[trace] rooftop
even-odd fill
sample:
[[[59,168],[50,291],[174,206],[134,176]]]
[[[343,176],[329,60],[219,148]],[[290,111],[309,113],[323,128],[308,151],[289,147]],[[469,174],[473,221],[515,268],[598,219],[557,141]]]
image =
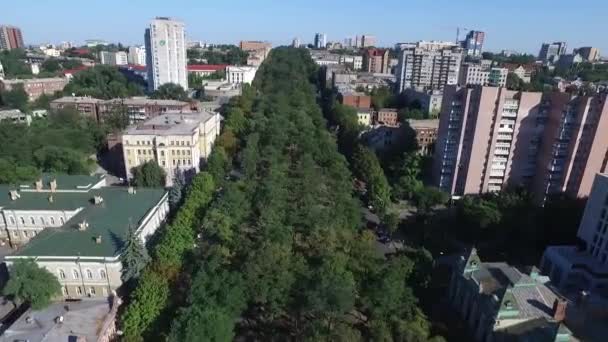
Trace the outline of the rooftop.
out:
[[[65,192],[53,193],[53,202],[49,201],[49,193],[31,192],[21,192],[19,198],[4,207],[6,209],[37,210],[80,210],[62,226],[57,228],[47,228],[42,231],[26,245],[16,252],[13,256],[36,256],[69,257],[75,256],[90,257],[113,257],[119,255],[127,235],[130,223],[137,228],[146,219],[147,214],[167,195],[164,189],[137,189],[135,193],[129,193],[125,187],[105,187],[85,192]],[[103,199],[102,204],[94,204],[93,200],[96,195]],[[89,225],[85,230],[79,230],[79,225],[83,221]],[[95,239],[101,236],[101,242],[97,243]]]
[[[190,135],[198,128],[200,124],[206,122],[214,117],[217,113],[209,111],[200,111],[202,112],[190,113],[165,113],[150,119],[140,124],[129,127],[125,132],[124,135]]]
[[[2,83],[7,84],[31,83],[38,82],[42,83],[63,82],[67,82],[67,78],[54,77],[52,78],[43,78],[21,79],[5,79],[1,81]]]
[[[437,129],[439,125],[439,119],[422,119],[418,120],[414,119],[409,119],[408,122],[411,128],[433,128]]]
[[[188,71],[214,71],[223,70],[230,65],[226,64],[193,64],[187,66]]]
[[[41,310],[28,310],[3,333],[1,341],[75,341],[78,336],[85,337],[87,341],[97,341],[98,335],[101,330],[106,317],[110,314],[111,307],[106,299],[88,299],[77,302],[59,302]],[[60,323],[56,321],[59,317],[63,317],[63,321]]]
[[[102,100],[85,96],[66,96],[59,98],[52,101],[53,103],[70,104],[91,103],[100,103],[104,101]]]

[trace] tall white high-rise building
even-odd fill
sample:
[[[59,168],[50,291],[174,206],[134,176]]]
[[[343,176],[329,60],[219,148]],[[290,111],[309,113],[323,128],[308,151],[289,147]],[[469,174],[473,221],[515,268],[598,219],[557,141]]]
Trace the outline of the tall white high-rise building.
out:
[[[327,42],[327,38],[326,34],[322,33],[316,33],[314,39],[314,47],[318,49],[324,49],[326,46]]]
[[[122,51],[119,51],[114,54],[114,65],[127,65],[128,63],[128,56],[126,52]]]
[[[167,17],[156,17],[151,23],[145,34],[146,52],[146,64],[148,67],[148,84],[151,91],[158,89],[162,84],[171,83],[181,85],[184,89],[188,88],[187,68],[186,45],[185,28],[182,22],[173,20]]]
[[[146,50],[145,46],[130,46],[129,49],[128,60],[129,64],[142,65],[146,65]]]

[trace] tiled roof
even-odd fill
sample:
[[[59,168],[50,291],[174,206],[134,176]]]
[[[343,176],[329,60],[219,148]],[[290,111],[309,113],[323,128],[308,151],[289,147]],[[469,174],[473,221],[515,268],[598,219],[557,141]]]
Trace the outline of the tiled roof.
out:
[[[193,64],[187,66],[187,70],[190,71],[216,71],[225,69],[228,65],[226,64],[216,64],[218,65],[210,64]]]

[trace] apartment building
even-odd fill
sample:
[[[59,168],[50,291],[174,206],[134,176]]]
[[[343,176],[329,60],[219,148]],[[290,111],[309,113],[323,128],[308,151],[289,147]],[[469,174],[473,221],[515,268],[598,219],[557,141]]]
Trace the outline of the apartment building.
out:
[[[480,64],[474,63],[464,63],[461,67],[459,80],[458,84],[463,86],[466,85],[477,85],[498,87],[502,87],[506,86],[506,82],[509,69],[497,67],[486,67]]]
[[[187,113],[198,110],[198,106],[197,102],[188,102],[172,100],[156,99],[151,99],[138,97],[121,99],[102,100],[89,97],[75,97],[67,96],[51,101],[50,105],[51,109],[62,109],[68,107],[72,107],[79,111],[82,115],[90,117],[100,122],[104,120],[105,116],[118,110],[123,110],[129,117],[131,123],[140,122],[167,112],[176,112]]]
[[[418,152],[423,155],[432,155],[434,148],[435,143],[437,139],[437,135],[439,123],[439,119],[423,119],[419,120],[412,119],[408,120],[409,127],[414,130],[417,143],[418,147]]]
[[[433,171],[436,185],[443,190],[453,195],[475,194],[485,192],[501,190],[506,184],[529,184],[536,170],[536,154],[540,134],[536,122],[539,115],[542,93],[533,93],[510,91],[504,88],[478,86],[470,88],[459,88],[455,86],[447,86],[445,90],[434,157]]]
[[[266,58],[272,47],[272,45],[270,42],[262,41],[240,41],[239,46],[241,50],[248,52],[261,58],[262,62]]]
[[[598,48],[594,47],[581,47],[579,48],[574,50],[573,54],[579,54],[585,61],[592,62],[598,61],[600,58],[600,51]]]
[[[464,52],[467,56],[478,57],[482,55],[483,50],[483,46],[485,39],[485,33],[481,31],[476,31],[472,30],[467,33],[465,39],[461,43]]]
[[[373,112],[372,109],[368,108],[357,108],[357,118],[358,122],[361,126],[368,127],[372,125],[373,116]]]
[[[472,194],[502,190],[506,184],[527,186],[534,194],[538,201],[542,202],[550,195],[564,192],[574,197],[586,197],[590,192],[595,173],[606,171],[608,147],[608,136],[601,133],[608,131],[608,107],[605,94],[589,97],[556,92],[545,95],[538,93],[509,91],[504,88],[488,87],[458,88],[450,86],[445,91],[434,161],[434,175],[437,186],[454,195]]]
[[[141,65],[146,65],[146,51],[145,46],[131,46],[129,47],[128,58],[128,64]]]
[[[538,59],[544,62],[553,63],[557,62],[560,56],[566,54],[567,45],[566,42],[555,42],[551,43],[543,43],[540,50],[539,54]]]
[[[397,90],[401,92],[409,88],[415,88],[419,90],[440,90],[446,85],[456,85],[458,82],[462,57],[462,49],[453,45],[453,43],[433,42],[420,42],[416,44],[411,44],[403,47],[399,57],[399,63],[397,67],[397,80],[398,86]]]
[[[169,211],[168,196],[164,189],[130,189],[118,187],[106,187],[104,176],[68,175],[45,175],[33,184],[1,185],[0,208],[0,239],[14,246],[21,246],[18,250],[4,259],[9,266],[18,259],[30,258],[56,276],[61,285],[63,298],[106,297],[122,285],[121,276],[122,264],[120,260],[121,248],[127,238],[130,227],[134,228],[137,236],[144,242],[162,225]]]
[[[367,72],[374,73],[380,73],[385,74],[390,73],[389,66],[388,68],[389,60],[389,51],[386,49],[368,49],[363,57],[363,64]]]
[[[53,77],[55,78],[45,78],[23,79],[14,79],[10,80],[6,79],[0,80],[0,89],[8,91],[13,89],[16,87],[21,85],[27,94],[30,101],[34,101],[43,94],[50,95],[54,94],[57,91],[62,91],[69,81],[67,78]]]
[[[317,49],[324,49],[326,46],[327,42],[327,38],[326,34],[322,33],[316,33],[314,37],[314,47]]]
[[[608,106],[606,99],[608,94],[604,93],[593,97],[585,96],[574,96],[568,93],[555,92],[546,96],[546,107],[543,113],[543,133],[539,149],[537,173],[533,188],[539,199],[543,200],[546,196],[557,193],[564,192],[574,197],[585,197],[589,195],[596,173],[606,173],[608,146]]]
[[[124,163],[127,177],[132,178],[132,169],[148,161],[154,161],[165,170],[167,176],[166,185],[172,185],[173,177],[178,169],[187,173],[197,173],[200,169],[200,162],[208,157],[216,138],[220,132],[220,117],[219,113],[207,111],[186,114],[178,113],[167,113],[157,116],[137,125],[131,126],[123,133],[122,140]]]
[[[578,231],[577,236],[584,243],[577,246],[551,246],[546,249],[541,262],[541,270],[550,277],[551,281],[560,289],[569,292],[586,291],[593,296],[602,296],[608,299],[608,174],[597,174],[592,187]]]
[[[162,85],[168,83],[172,83],[180,85],[183,89],[188,89],[187,65],[185,26],[182,22],[171,19],[167,17],[158,17],[151,21],[150,27],[145,32],[146,65],[148,66],[148,78],[149,90],[153,91],[157,89]]]
[[[421,109],[432,117],[438,117],[439,113],[440,113],[443,99],[443,92],[439,90],[421,91],[411,88],[409,88],[404,91],[406,98],[410,101],[417,101],[421,104]]]
[[[20,28],[14,26],[0,25],[0,50],[6,49],[7,50],[20,48],[24,48],[23,37]]]
[[[356,108],[362,108],[367,109],[371,108],[371,96],[358,92],[348,89],[344,90],[339,91],[338,99],[342,105],[350,106]]]

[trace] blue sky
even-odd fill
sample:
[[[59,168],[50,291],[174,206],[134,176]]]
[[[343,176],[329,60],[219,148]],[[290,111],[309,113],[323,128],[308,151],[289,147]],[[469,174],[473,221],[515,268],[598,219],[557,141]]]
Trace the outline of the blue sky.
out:
[[[290,43],[293,37],[299,37],[303,43],[311,41],[315,32],[326,32],[329,41],[342,41],[347,36],[364,33],[375,35],[381,45],[389,46],[397,42],[423,40],[454,40],[457,26],[482,30],[487,33],[486,50],[512,49],[536,54],[542,41],[566,40],[569,49],[579,46],[596,46],[608,54],[608,41],[606,21],[608,14],[608,0],[569,1],[561,0],[330,0],[164,0],[78,0],[17,0],[0,6],[0,23],[21,26],[26,44],[32,43],[71,41],[80,42],[90,38],[99,38],[128,44],[143,43],[143,32],[150,19],[156,16],[173,16],[185,22],[189,39],[202,41],[236,43],[242,39],[270,40],[274,45]]]

